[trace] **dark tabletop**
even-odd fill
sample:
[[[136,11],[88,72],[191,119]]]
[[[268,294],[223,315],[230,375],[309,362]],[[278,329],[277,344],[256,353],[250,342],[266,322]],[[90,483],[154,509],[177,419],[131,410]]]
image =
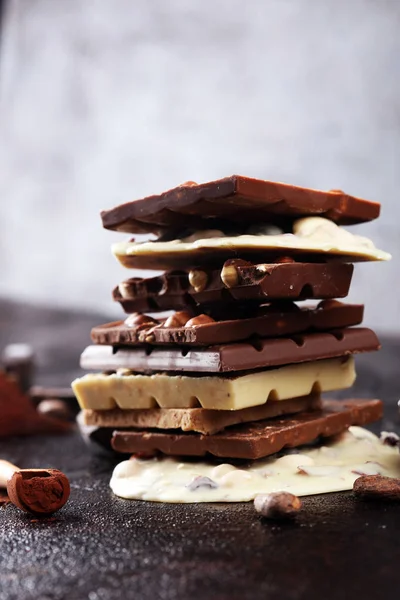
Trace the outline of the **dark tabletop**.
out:
[[[276,523],[263,521],[254,512],[252,503],[232,504],[169,505],[124,500],[114,497],[108,487],[111,471],[117,461],[110,456],[91,453],[76,432],[66,436],[17,438],[0,441],[0,457],[9,459],[22,467],[56,467],[67,473],[71,483],[71,499],[52,519],[38,520],[21,513],[11,505],[0,510],[0,599],[86,599],[90,600],[117,599],[278,599],[369,599],[397,597],[400,592],[400,505],[366,503],[354,499],[351,493],[332,494],[305,498],[303,512],[295,523]],[[88,343],[90,327],[104,320],[104,316],[34,308],[0,301],[0,350],[8,342],[29,342],[35,347],[39,364],[36,383],[65,385],[79,372],[77,365],[80,350]],[[400,340],[382,337],[383,348],[380,353],[359,357],[358,379],[353,396],[380,397],[385,401],[385,419],[374,430],[399,430],[400,422],[397,404],[399,394]]]

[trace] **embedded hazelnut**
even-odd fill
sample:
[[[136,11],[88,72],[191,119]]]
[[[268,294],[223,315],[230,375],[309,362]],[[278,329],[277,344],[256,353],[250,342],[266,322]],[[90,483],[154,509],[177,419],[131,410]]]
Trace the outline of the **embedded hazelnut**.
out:
[[[147,315],[140,313],[133,313],[126,318],[124,322],[128,327],[148,325],[149,326],[153,324],[157,324],[158,322],[157,320]]]
[[[296,496],[288,492],[285,492],[274,492],[267,494],[260,494],[255,497],[254,504],[255,510],[263,516],[263,517],[273,519],[286,519],[293,518],[300,511],[302,504],[300,499]]]
[[[342,306],[342,302],[332,299],[327,299],[319,302],[317,306],[317,309],[325,309],[325,310],[337,307]]]
[[[167,318],[163,326],[167,328],[178,328],[182,327],[191,319],[193,315],[186,311],[179,311]]]
[[[208,280],[208,276],[206,272],[199,270],[193,270],[188,273],[188,278],[190,285],[194,288],[195,292],[200,292],[204,290],[207,284]]]
[[[239,281],[239,277],[237,269],[234,264],[227,264],[225,263],[221,271],[221,279],[224,285],[229,288],[233,287],[237,285]]]
[[[190,327],[212,323],[215,323],[215,320],[209,316],[205,314],[201,314],[195,317],[194,317],[188,321],[185,325],[185,327]]]
[[[144,341],[147,343],[153,343],[155,340],[155,335],[152,331],[151,333],[149,333],[145,336]]]
[[[193,187],[199,185],[199,184],[193,181],[187,181],[177,186],[180,187]]]
[[[224,266],[247,267],[252,266],[254,265],[249,261],[239,258],[232,258],[234,259],[229,259],[225,261]]]
[[[130,291],[131,287],[129,283],[127,282],[123,282],[118,285],[118,290],[120,294],[123,299],[130,299],[131,297],[131,293]]]
[[[338,189],[332,189],[328,191],[330,192],[329,193],[345,194],[346,193],[342,190]]]

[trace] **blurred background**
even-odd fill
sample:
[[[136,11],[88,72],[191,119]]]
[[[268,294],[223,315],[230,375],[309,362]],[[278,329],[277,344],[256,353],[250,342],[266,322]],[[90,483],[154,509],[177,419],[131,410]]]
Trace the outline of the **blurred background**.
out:
[[[382,203],[382,217],[376,222],[354,228],[394,255],[392,263],[357,265],[351,299],[366,303],[366,323],[388,334],[400,330],[397,258],[400,254],[398,191],[400,187],[400,3],[396,0],[245,0],[168,0],[9,0],[2,3],[0,58],[0,296],[19,302],[121,314],[111,299],[111,288],[129,274],[111,256],[110,245],[124,236],[102,230],[99,213],[102,208],[161,191],[188,180],[202,182],[236,173],[324,189],[335,188]]]

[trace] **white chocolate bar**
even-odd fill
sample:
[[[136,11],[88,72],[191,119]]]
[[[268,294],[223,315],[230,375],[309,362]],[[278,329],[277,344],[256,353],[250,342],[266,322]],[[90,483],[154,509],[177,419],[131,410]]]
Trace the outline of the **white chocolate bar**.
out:
[[[246,253],[260,251],[266,252],[281,251],[289,254],[316,254],[325,257],[345,256],[347,261],[383,261],[391,259],[391,255],[376,248],[372,241],[367,238],[353,234],[329,220],[321,217],[307,217],[294,222],[293,234],[225,236],[221,230],[199,232],[186,239],[163,242],[156,241],[142,242],[123,242],[113,244],[112,251],[121,264],[128,267],[169,269],[178,259],[182,264],[185,260],[190,264],[195,257],[233,252],[244,258]]]
[[[238,410],[263,404],[269,400],[284,400],[317,392],[348,388],[354,383],[355,377],[354,358],[350,356],[309,362],[255,372],[245,375],[232,377],[218,376],[179,376],[160,373],[149,375],[116,373],[109,375],[101,373],[85,375],[72,383],[73,390],[82,409],[106,410],[118,407],[123,409],[146,408],[194,408],[199,407],[218,410]]]
[[[240,466],[227,462],[217,465],[203,460],[183,462],[167,457],[144,460],[134,458],[120,463],[114,470],[110,484],[112,491],[119,497],[152,501],[182,503],[251,501],[256,495],[284,490],[299,496],[304,496],[352,489],[354,481],[362,474],[369,475],[378,474],[400,478],[400,459],[398,449],[384,444],[372,433],[360,427],[353,427],[341,436],[325,441],[324,445],[314,448],[307,447],[299,448],[299,453],[290,452],[283,456],[256,460]]]

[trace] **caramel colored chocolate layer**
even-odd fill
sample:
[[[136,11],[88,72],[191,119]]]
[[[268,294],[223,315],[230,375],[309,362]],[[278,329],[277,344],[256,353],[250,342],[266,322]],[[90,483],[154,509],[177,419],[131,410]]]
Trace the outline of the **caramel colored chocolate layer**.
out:
[[[219,228],[221,223],[248,224],[263,222],[268,223],[274,222],[280,224],[305,216],[322,216],[343,225],[369,221],[378,217],[380,212],[380,204],[350,196],[341,191],[332,191],[328,192],[234,175],[226,178],[202,184],[184,184],[161,194],[126,203],[109,210],[102,211],[101,215],[103,226],[107,229],[132,233],[156,232],[186,228]]]
[[[319,437],[328,437],[342,433],[353,425],[365,425],[381,418],[383,405],[380,400],[357,400],[335,401],[323,401],[323,410],[312,410],[281,418],[243,424],[214,435],[204,435],[196,433],[175,434],[144,431],[115,431],[112,440],[112,448],[121,453],[158,452],[169,455],[192,456],[203,456],[207,454],[225,458],[256,459],[271,455],[288,447],[296,447],[313,442]]]
[[[317,409],[321,407],[321,401],[318,394],[311,394],[307,396],[281,401],[269,401],[263,405],[239,410],[211,410],[199,408],[176,409],[172,408],[166,409],[159,408],[149,409],[122,410],[118,408],[109,410],[83,410],[83,420],[85,425],[113,428],[158,429],[180,429],[184,431],[194,431],[207,435],[214,434],[230,426],[242,423],[255,421],[290,414],[294,414],[304,410]]]
[[[154,322],[152,318],[141,315],[135,316],[135,322],[130,325],[122,321],[105,324],[92,329],[91,334],[92,339],[95,344],[105,344],[115,346],[127,345],[138,346],[145,344],[163,345],[180,344],[194,346],[209,346],[215,344],[229,343],[252,338],[277,337],[317,330],[327,330],[361,324],[363,316],[363,305],[352,305],[330,300],[321,302],[316,308],[300,308],[293,304],[284,307],[280,309],[274,305],[258,309],[259,316],[252,318],[210,322],[204,324],[193,324],[197,321],[201,322],[203,318],[208,319],[203,315],[188,319],[189,323],[193,322],[192,326],[172,327],[167,327],[164,320]]]
[[[221,280],[221,269],[209,270],[197,270],[196,277],[203,277],[204,283],[195,289],[190,283],[189,273],[172,271],[156,277],[148,278],[131,278],[117,286],[113,292],[113,299],[118,301],[127,313],[175,309],[179,310],[196,305],[213,305],[242,302],[260,303],[283,299],[300,300],[312,298],[319,299],[341,298],[347,296],[353,272],[353,265],[346,263],[292,263],[253,264],[236,265],[237,283],[228,287]]]
[[[150,346],[146,348],[115,349],[111,346],[92,345],[87,347],[81,356],[80,364],[83,369],[108,371],[123,368],[137,372],[174,371],[200,373],[222,373],[257,369],[342,356],[357,353],[378,350],[380,346],[378,338],[372,330],[365,328],[334,329],[330,332],[298,334],[289,338],[260,339],[223,345],[216,345],[205,348],[186,349],[172,348],[161,349]]]

